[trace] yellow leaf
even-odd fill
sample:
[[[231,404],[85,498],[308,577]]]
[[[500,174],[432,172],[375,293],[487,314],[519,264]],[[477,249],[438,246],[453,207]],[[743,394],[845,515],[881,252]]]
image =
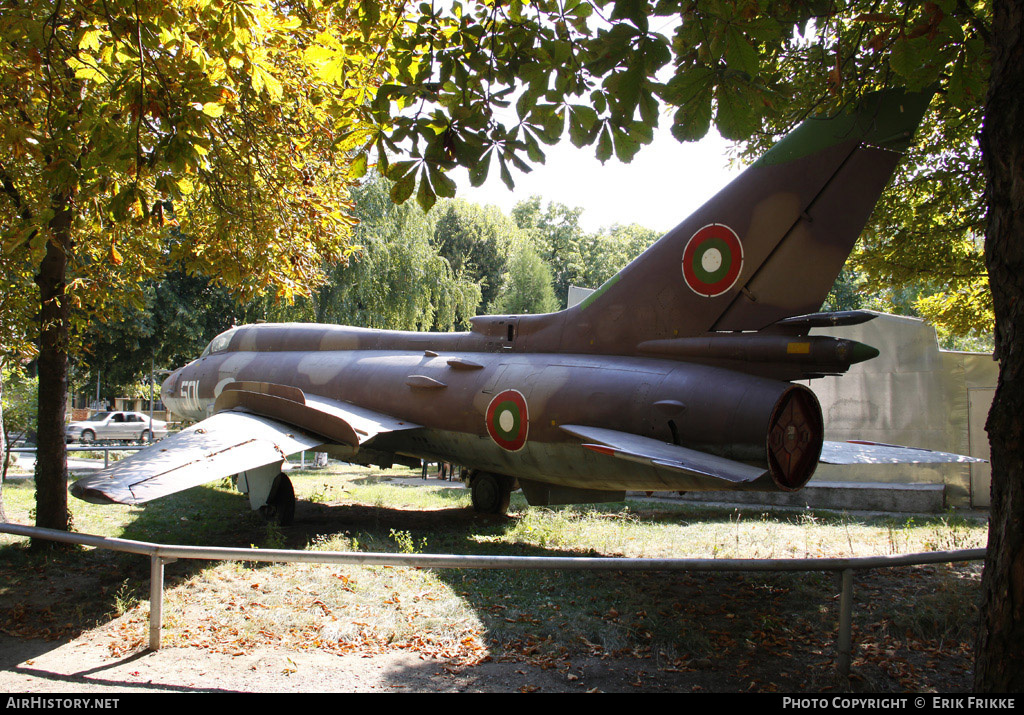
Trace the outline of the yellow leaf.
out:
[[[224,112],[224,105],[216,102],[209,102],[204,104],[202,109],[203,113],[211,117],[216,118],[222,116]]]
[[[101,46],[101,42],[100,42],[102,31],[98,29],[91,29],[84,32],[79,42],[79,48],[86,49],[99,50]]]
[[[123,264],[123,258],[117,249],[115,244],[111,244],[109,255],[109,261],[115,265],[119,265]]]

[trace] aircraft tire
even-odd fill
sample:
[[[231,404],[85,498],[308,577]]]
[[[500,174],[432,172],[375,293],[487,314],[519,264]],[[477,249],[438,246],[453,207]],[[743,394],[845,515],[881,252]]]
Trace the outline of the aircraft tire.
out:
[[[473,478],[470,486],[472,502],[475,511],[479,513],[492,514],[506,514],[509,507],[511,494],[511,480],[502,476],[484,472],[480,472]]]
[[[280,473],[275,479],[270,491],[266,505],[261,510],[267,520],[276,522],[279,526],[288,526],[293,522],[296,502],[293,485],[290,480],[284,473]]]

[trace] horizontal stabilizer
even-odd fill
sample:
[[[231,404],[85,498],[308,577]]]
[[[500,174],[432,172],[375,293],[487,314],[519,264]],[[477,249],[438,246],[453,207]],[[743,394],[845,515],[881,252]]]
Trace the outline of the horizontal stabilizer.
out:
[[[298,431],[294,427],[262,417],[240,412],[224,412],[215,415],[130,456],[99,472],[76,481],[70,487],[71,493],[78,498],[95,503],[139,504],[163,496],[269,464],[282,461],[289,455],[318,446],[324,439]]]
[[[593,451],[626,460],[649,464],[687,474],[709,477],[731,483],[747,483],[755,481],[765,475],[767,470],[684,447],[628,433],[601,428],[575,425],[563,425],[561,429],[585,441],[582,446]]]
[[[925,449],[862,441],[843,442],[825,441],[823,445],[820,462],[841,465],[864,464],[929,463],[957,463],[984,462],[985,460],[957,454]]]

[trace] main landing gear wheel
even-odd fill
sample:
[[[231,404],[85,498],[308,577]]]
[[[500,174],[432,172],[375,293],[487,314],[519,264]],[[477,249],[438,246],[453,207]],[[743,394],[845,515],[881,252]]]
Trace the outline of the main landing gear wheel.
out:
[[[296,502],[294,491],[291,481],[284,473],[280,473],[274,480],[267,500],[267,504],[259,509],[266,520],[272,521],[281,526],[288,526],[293,522]]]
[[[509,507],[512,488],[512,480],[508,477],[484,472],[480,472],[473,477],[470,484],[472,502],[475,512],[487,514],[505,514]]]

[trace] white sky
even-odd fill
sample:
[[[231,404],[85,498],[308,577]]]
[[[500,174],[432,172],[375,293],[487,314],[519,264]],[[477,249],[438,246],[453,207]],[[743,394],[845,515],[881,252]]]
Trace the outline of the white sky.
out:
[[[524,174],[512,169],[516,187],[511,193],[501,180],[497,163],[493,163],[486,183],[480,188],[471,188],[466,170],[460,169],[451,174],[458,185],[457,197],[480,205],[497,204],[507,215],[516,203],[537,194],[543,198],[543,205],[553,202],[584,209],[581,219],[584,229],[591,232],[616,224],[636,223],[663,233],[671,229],[739,174],[741,168],[730,168],[726,153],[729,144],[713,131],[703,140],[696,143],[681,143],[674,139],[665,125],[656,131],[654,142],[641,150],[630,164],[623,164],[613,156],[603,166],[594,156],[595,146],[576,149],[567,138],[554,147],[542,146],[547,158],[545,164],[535,166],[531,173]]]

